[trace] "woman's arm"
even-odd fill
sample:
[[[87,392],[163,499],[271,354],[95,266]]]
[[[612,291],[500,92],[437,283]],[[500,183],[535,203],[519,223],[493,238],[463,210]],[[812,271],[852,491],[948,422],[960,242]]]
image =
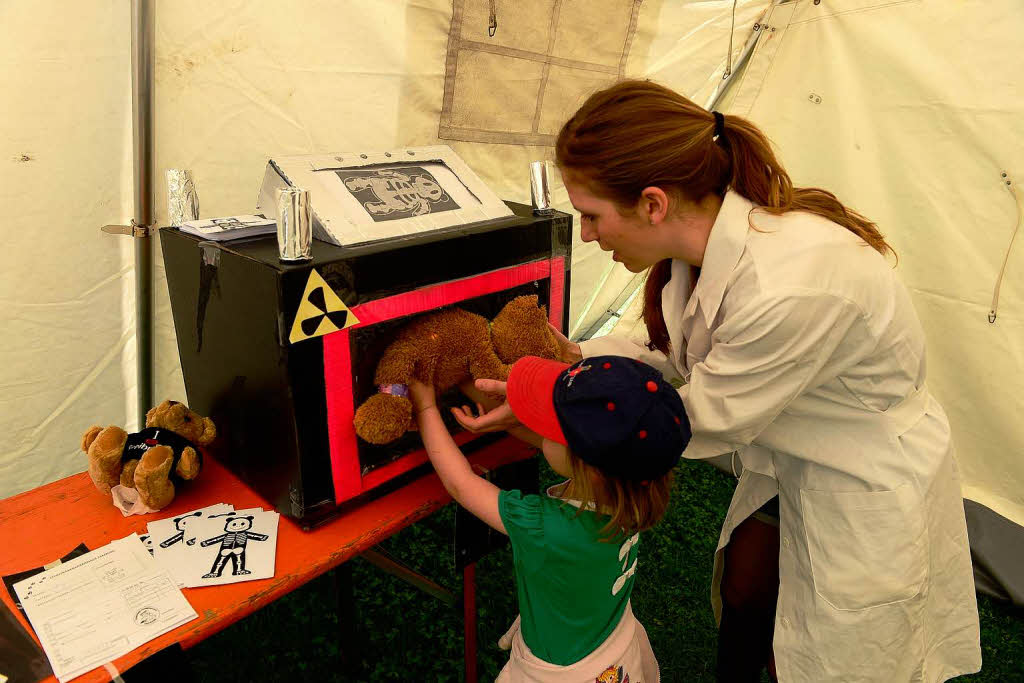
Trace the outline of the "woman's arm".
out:
[[[474,473],[471,466],[448,432],[437,407],[434,388],[413,380],[409,386],[420,433],[429,458],[448,493],[462,506],[496,530],[507,534],[499,513],[498,496],[500,489],[490,482]]]
[[[642,342],[625,335],[614,332],[608,335],[584,341],[577,345],[580,349],[582,357],[588,358],[596,356],[610,355],[623,356],[635,359],[645,363],[659,370],[667,380],[679,377],[679,373],[668,356],[660,351],[648,349]]]
[[[715,340],[706,358],[691,368],[690,379],[680,390],[693,435],[684,454],[686,458],[706,458],[729,452],[750,444],[800,395],[832,379],[872,352],[877,341],[870,333],[864,314],[854,302],[830,294],[794,289],[756,299],[735,313],[715,330]]]

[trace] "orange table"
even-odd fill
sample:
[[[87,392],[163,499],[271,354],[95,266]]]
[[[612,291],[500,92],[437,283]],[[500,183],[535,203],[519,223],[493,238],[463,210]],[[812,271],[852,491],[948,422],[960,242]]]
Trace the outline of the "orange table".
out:
[[[181,589],[199,617],[149,642],[112,662],[121,672],[176,642],[186,649],[194,645],[441,508],[451,500],[436,475],[430,473],[397,490],[350,511],[313,530],[305,531],[283,515],[280,520],[275,577],[221,586]],[[202,475],[181,490],[172,505],[156,514],[125,517],[94,486],[85,472],[0,501],[0,575],[7,575],[51,562],[83,543],[91,550],[132,533],[145,534],[147,522],[219,502],[231,503],[237,509],[271,506],[212,458],[207,458]],[[503,439],[471,454],[470,459],[478,469],[488,469],[533,456],[536,450],[513,439]],[[86,683],[112,680],[106,669],[98,668],[74,680]],[[2,599],[32,634],[4,588],[0,585]]]

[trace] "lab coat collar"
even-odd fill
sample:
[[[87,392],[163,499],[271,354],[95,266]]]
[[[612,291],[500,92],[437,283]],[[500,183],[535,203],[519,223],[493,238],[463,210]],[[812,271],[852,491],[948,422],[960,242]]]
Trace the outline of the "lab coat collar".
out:
[[[751,201],[731,190],[726,193],[710,234],[704,256],[700,274],[693,294],[702,309],[707,325],[712,324],[722,303],[727,284],[745,248],[749,226],[749,215],[754,206]]]

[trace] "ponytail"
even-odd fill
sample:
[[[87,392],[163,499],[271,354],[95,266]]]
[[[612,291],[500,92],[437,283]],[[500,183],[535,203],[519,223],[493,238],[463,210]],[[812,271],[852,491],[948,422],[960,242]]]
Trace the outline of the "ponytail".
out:
[[[766,136],[747,119],[706,111],[674,91],[648,81],[624,80],[592,95],[560,131],[556,144],[557,165],[585,179],[595,192],[623,207],[635,206],[644,188],[654,186],[678,193],[695,203],[712,193],[722,196],[729,188],[751,201],[757,209],[777,216],[792,211],[803,211],[821,216],[853,232],[881,254],[894,253],[873,222],[842,204],[833,193],[817,188],[796,188],[773,152]],[[669,338],[661,305],[661,292],[671,277],[671,258],[652,265],[645,283],[643,317],[650,338],[649,347],[669,353]],[[691,282],[695,284],[700,269],[693,268]]]

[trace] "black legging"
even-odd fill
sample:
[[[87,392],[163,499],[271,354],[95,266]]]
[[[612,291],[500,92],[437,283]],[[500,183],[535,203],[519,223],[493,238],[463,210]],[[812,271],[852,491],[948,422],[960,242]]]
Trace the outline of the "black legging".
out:
[[[762,670],[767,666],[772,679],[776,680],[772,646],[776,605],[778,597],[779,581],[778,565],[779,555],[779,529],[751,516],[733,530],[730,541],[725,550],[725,561],[721,587],[723,608],[718,640],[717,681],[724,683],[759,683]]]

